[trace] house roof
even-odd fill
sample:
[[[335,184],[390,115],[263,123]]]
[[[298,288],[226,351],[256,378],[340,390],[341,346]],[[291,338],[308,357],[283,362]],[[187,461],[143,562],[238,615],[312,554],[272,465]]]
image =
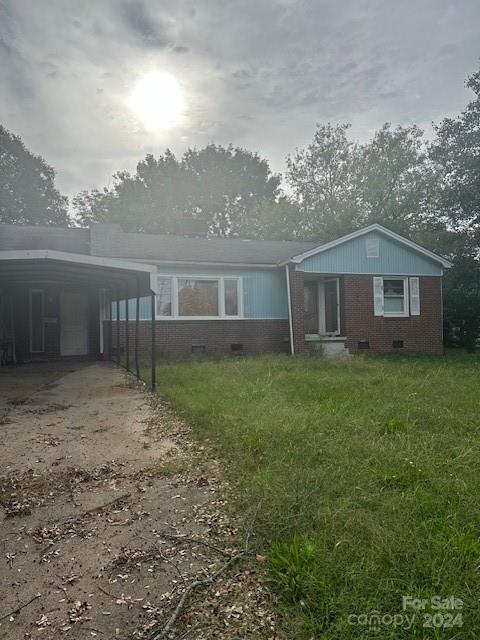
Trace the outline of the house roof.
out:
[[[287,241],[187,237],[170,235],[158,235],[138,233],[124,233],[118,224],[94,224],[88,229],[11,225],[0,225],[0,251],[25,250],[48,250],[153,263],[213,264],[225,264],[243,266],[274,266],[283,265],[289,262],[300,263],[307,258],[332,248],[373,231],[378,232],[446,267],[451,266],[448,260],[378,224],[374,224],[327,243]]]
[[[29,250],[43,250],[45,249],[84,254],[89,254],[89,244],[90,236],[89,229],[82,229],[64,228],[52,226],[41,226],[10,224],[0,224],[0,251]]]
[[[316,246],[315,242],[307,242],[211,238],[186,237],[171,235],[132,233],[124,233],[118,224],[94,224],[88,229],[62,228],[47,226],[0,225],[0,251],[23,250],[52,250],[130,260],[167,263],[187,263],[274,266],[280,262]]]
[[[432,260],[441,264],[447,268],[451,266],[451,262],[447,260],[443,257],[377,223],[363,228],[346,235],[339,238],[323,244],[315,246],[295,256],[292,256],[289,261],[297,264],[303,262],[305,259],[331,249],[354,239],[372,232],[377,232],[390,238],[398,243],[406,246],[415,251],[424,255]]]
[[[172,262],[214,264],[259,265],[274,265],[295,255],[315,247],[315,243],[309,242],[281,241],[220,238],[198,238],[167,235],[155,235],[136,233],[122,233],[121,242],[116,242],[114,237],[100,249],[102,255],[132,259],[140,259],[165,263]],[[95,253],[100,250],[96,246]]]

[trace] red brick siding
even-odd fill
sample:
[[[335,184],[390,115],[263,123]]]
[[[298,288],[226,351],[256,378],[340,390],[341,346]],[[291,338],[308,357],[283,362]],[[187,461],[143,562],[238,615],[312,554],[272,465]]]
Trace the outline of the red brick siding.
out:
[[[305,353],[308,349],[305,342],[304,305],[304,272],[291,270],[290,273],[290,290],[291,300],[292,320],[295,354]]]
[[[207,353],[222,354],[231,353],[231,344],[243,344],[243,353],[286,352],[289,348],[289,331],[288,320],[203,320],[199,321],[179,320],[155,321],[156,349],[159,354],[178,355],[186,355],[192,353],[192,345],[206,345]],[[151,321],[139,321],[139,355],[144,356],[150,353],[151,345]],[[135,339],[135,321],[129,321],[129,341],[130,359],[133,364]],[[126,339],[126,321],[120,321],[120,341],[122,357],[125,357]],[[104,321],[105,353],[108,358],[110,332],[109,321]],[[117,341],[117,323],[113,320],[111,334],[113,347],[115,350]]]
[[[370,351],[381,353],[396,351],[392,346],[392,340],[404,340],[403,352],[443,353],[442,336],[442,311],[441,278],[432,276],[420,277],[420,315],[403,318],[378,317],[374,315],[373,284],[373,276],[353,276],[347,275],[343,277],[342,315],[347,347],[352,354],[358,351],[358,341],[368,340],[370,344]]]

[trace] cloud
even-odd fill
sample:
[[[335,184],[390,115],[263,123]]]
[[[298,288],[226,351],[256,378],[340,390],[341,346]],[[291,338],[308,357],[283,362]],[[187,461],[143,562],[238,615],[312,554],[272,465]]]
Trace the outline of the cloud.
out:
[[[156,20],[148,10],[144,3],[139,0],[129,0],[120,4],[120,12],[123,16],[127,27],[138,39],[140,45],[157,48],[165,48],[169,43],[169,39],[166,33],[165,27]]]
[[[352,122],[352,134],[364,140],[387,120],[395,124],[417,122],[422,126],[461,110],[469,96],[463,85],[465,77],[479,66],[480,6],[477,0],[466,0],[455,4],[448,0],[404,0],[343,0],[341,6],[328,0],[211,0],[199,3],[194,0],[99,0],[82,4],[75,0],[49,0],[48,4],[23,0],[0,0],[0,122],[20,135],[33,151],[41,154],[57,169],[59,186],[71,195],[83,188],[106,185],[113,171],[131,169],[148,151],[159,155],[167,146],[180,154],[187,145],[202,145],[213,142],[246,146],[270,158],[274,170],[283,170],[285,155],[311,139],[317,121]],[[185,96],[186,114],[179,127],[156,133],[147,132],[128,110],[127,98],[139,76],[155,69],[168,71],[177,77]]]

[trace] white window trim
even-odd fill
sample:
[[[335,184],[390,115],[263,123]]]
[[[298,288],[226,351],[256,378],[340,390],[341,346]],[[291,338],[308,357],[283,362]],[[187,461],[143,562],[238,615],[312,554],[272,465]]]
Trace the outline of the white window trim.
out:
[[[172,314],[167,316],[155,314],[155,319],[160,321],[183,320],[236,320],[244,318],[243,299],[243,278],[240,276],[222,276],[208,275],[186,274],[178,274],[158,273],[157,278],[170,278],[172,282],[171,290],[172,296]],[[178,293],[178,279],[195,280],[209,280],[218,282],[218,303],[219,315],[213,316],[183,316],[179,315]],[[226,315],[225,310],[225,280],[237,280],[238,316]]]
[[[45,325],[44,321],[45,307],[45,291],[42,289],[30,289],[29,292],[29,345],[30,353],[45,353]],[[38,350],[33,350],[32,345],[33,347],[32,306],[32,294],[37,294],[39,293],[41,294],[42,306],[42,317],[41,321],[42,331],[42,348]]]
[[[409,278],[406,276],[383,276],[383,282],[386,280],[394,280],[403,281],[404,285],[403,284],[404,312],[389,312],[385,311],[385,293],[383,293],[383,306],[384,308],[383,313],[384,317],[410,317],[409,300]]]

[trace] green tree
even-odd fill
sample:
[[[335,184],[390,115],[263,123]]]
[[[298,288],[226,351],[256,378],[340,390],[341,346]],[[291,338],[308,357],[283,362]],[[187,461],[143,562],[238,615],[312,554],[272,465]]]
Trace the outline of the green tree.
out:
[[[429,160],[423,139],[423,132],[416,126],[393,128],[387,123],[376,133],[371,141],[362,145],[352,142],[347,136],[349,124],[318,126],[311,144],[288,159],[287,179],[300,212],[295,236],[308,238],[331,239],[359,227],[376,222],[383,224],[400,232],[420,237],[430,245],[436,240],[431,234],[444,228],[444,221],[437,217],[435,207],[436,175]]]
[[[480,240],[480,70],[466,79],[466,86],[473,91],[474,97],[457,117],[444,119],[435,129],[435,138],[430,147],[430,159],[434,164],[439,177],[438,184],[438,208],[442,217],[446,219],[449,231],[442,249],[452,257],[453,265],[446,273],[444,284],[444,292],[446,331],[446,337],[472,350],[480,334],[480,264],[479,260]]]
[[[480,70],[466,79],[466,86],[473,91],[475,97],[458,117],[444,119],[435,129],[436,137],[430,148],[430,156],[440,174],[439,204],[443,215],[447,217],[451,226],[458,229],[468,229],[475,235],[477,247],[480,245]]]
[[[67,210],[68,201],[66,197],[61,195],[54,185],[55,172],[45,161],[42,157],[32,154],[25,146],[21,139],[0,125],[0,223],[56,225],[66,226],[69,221]]]
[[[299,210],[297,236],[302,237],[328,239],[340,235],[346,229],[350,229],[355,226],[355,219],[357,215],[355,182],[354,178],[355,162],[358,152],[356,144],[348,140],[347,133],[350,125],[346,124],[335,126],[330,124],[318,125],[312,142],[304,149],[297,150],[294,155],[287,158],[287,168],[286,179]]]
[[[274,201],[278,195],[280,178],[271,173],[267,161],[244,149],[209,145],[202,149],[188,149],[179,161],[169,149],[157,159],[150,155],[140,162],[134,175],[124,172],[116,173],[113,189],[100,191],[83,192],[74,198],[73,204],[80,222],[85,225],[95,221],[108,221],[120,223],[125,230],[159,233],[181,233],[186,219],[203,221],[210,235],[223,236],[233,236],[244,230],[251,211],[259,202],[265,200]]]
[[[289,240],[302,237],[301,234],[302,228],[299,224],[300,215],[300,211],[296,203],[284,195],[280,195],[277,199],[264,199],[256,201],[248,210],[246,214],[242,219],[241,224],[238,228],[238,236],[248,238],[258,238],[276,240]]]
[[[471,351],[476,345],[480,332],[480,264],[477,256],[464,247],[463,251],[459,249],[453,259],[452,268],[446,271],[444,281],[444,325],[445,337],[447,341],[464,347]]]
[[[416,232],[431,228],[442,221],[436,219],[435,202],[436,177],[428,158],[422,132],[416,125],[393,128],[387,123],[375,133],[371,141],[357,148],[357,155],[354,165],[356,200],[358,204],[358,212],[355,221],[357,225],[371,224],[375,222],[383,224],[400,232],[412,235]]]

